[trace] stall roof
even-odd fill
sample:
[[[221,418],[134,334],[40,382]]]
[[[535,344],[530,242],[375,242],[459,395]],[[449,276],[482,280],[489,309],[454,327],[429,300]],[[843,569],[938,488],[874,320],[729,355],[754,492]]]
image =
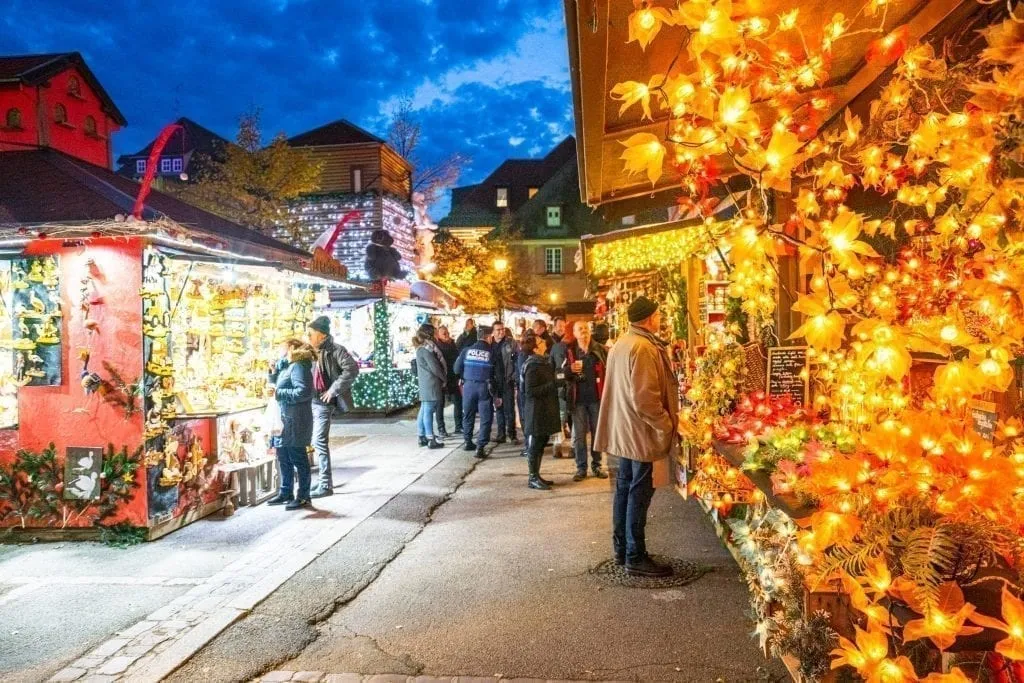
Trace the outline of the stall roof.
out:
[[[277,264],[298,272],[304,272],[302,264],[311,258],[309,253],[256,231],[237,224],[155,190],[148,195],[142,214],[142,223],[130,218],[140,185],[109,170],[71,157],[51,149],[0,152],[0,230],[5,237],[15,237],[23,227],[57,236],[84,237],[95,231],[105,234],[132,235],[162,234],[167,238],[179,233],[188,239],[178,241],[176,246],[229,259],[233,256]]]
[[[641,176],[628,177],[621,159],[623,141],[638,133],[651,133],[663,137],[667,121],[661,114],[643,122],[637,107],[621,118],[618,113],[619,104],[610,97],[610,89],[617,83],[632,80],[646,83],[652,74],[666,72],[672,63],[676,73],[693,73],[697,67],[686,57],[676,60],[684,35],[684,28],[665,26],[660,37],[643,52],[636,43],[627,44],[629,34],[628,19],[637,3],[615,0],[564,0],[578,147],[581,194],[584,203],[596,205],[680,189],[668,173],[654,187]],[[825,121],[836,115],[885,73],[887,65],[880,61],[866,62],[864,53],[871,40],[851,40],[836,44],[831,67],[833,78],[820,89],[806,92],[806,97],[824,97],[830,104]],[[938,33],[981,6],[973,0],[920,0],[913,2],[886,4],[886,30],[906,24],[911,40]],[[790,0],[766,0],[758,5],[759,15],[772,18],[799,5],[800,26],[824,25],[837,11],[854,18],[863,0],[837,0],[827,3],[794,3]],[[858,15],[854,28],[863,28],[867,21]]]

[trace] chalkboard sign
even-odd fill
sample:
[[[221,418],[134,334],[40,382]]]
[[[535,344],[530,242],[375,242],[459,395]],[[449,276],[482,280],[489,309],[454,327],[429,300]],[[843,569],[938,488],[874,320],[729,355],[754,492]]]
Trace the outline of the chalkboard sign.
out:
[[[994,437],[996,425],[999,417],[994,403],[976,400],[971,402],[970,410],[974,429],[980,436],[992,442]]]
[[[806,346],[794,346],[790,347],[772,347],[768,349],[768,377],[767,386],[769,395],[774,396],[790,395],[798,405],[805,405],[808,401],[808,391],[809,387],[806,370],[808,363]]]

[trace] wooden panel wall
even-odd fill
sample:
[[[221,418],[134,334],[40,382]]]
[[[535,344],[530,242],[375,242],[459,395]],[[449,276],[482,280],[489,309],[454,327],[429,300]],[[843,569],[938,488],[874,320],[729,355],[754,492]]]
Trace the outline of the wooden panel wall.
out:
[[[408,162],[389,147],[381,147],[381,171],[383,187],[385,191],[402,198],[411,199],[411,176],[412,170]]]
[[[363,190],[371,189],[380,190],[382,186],[381,181],[381,168],[380,145],[373,143],[362,145],[338,145],[311,147],[305,148],[314,160],[324,163],[321,181],[321,192],[353,192],[351,172],[354,167],[362,168]]]

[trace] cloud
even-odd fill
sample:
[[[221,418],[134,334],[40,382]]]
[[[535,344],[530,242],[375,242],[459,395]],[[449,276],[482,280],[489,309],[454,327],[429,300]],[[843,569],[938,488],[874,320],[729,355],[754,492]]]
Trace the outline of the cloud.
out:
[[[525,141],[524,137],[513,136],[508,139],[508,143],[513,147],[517,147],[521,145]]]

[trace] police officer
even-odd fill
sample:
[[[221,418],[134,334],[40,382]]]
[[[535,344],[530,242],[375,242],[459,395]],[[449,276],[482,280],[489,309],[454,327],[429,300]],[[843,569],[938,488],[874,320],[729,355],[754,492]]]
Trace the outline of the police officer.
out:
[[[463,378],[463,428],[465,440],[464,451],[476,451],[475,457],[482,459],[488,457],[484,447],[489,443],[495,405],[501,407],[501,395],[496,392],[499,377],[505,376],[501,365],[500,354],[495,353],[492,347],[492,328],[485,326],[478,326],[478,341],[463,350],[456,361],[455,368],[456,373]],[[474,424],[478,410],[480,414],[480,431],[475,445],[472,439]]]

